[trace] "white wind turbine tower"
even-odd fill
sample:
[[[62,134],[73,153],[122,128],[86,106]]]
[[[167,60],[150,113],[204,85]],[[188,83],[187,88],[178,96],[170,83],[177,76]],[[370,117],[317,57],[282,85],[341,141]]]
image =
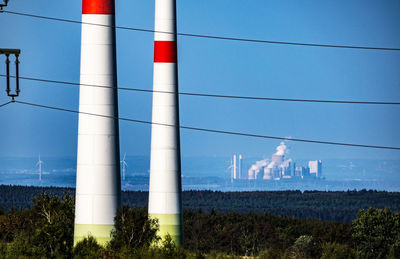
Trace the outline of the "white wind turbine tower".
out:
[[[226,172],[229,171],[229,176],[231,183],[233,183],[234,167],[233,159],[231,158],[230,162],[230,166],[225,170]]]
[[[123,180],[125,180],[125,177],[126,167],[128,167],[128,165],[125,160],[126,156],[126,151],[123,158],[122,162],[121,160],[122,168],[122,172]]]
[[[36,166],[40,167],[38,168],[39,172],[39,181],[43,180],[42,179],[42,166],[43,162],[40,158],[40,152],[39,155],[38,161],[36,165]]]
[[[117,68],[115,14],[115,0],[82,0],[81,49],[80,81],[79,92],[79,116],[78,131],[75,214],[74,237],[74,246],[90,234],[99,244],[104,245],[111,240],[111,234],[114,228],[114,219],[121,202],[121,172],[120,165],[119,124],[117,119],[118,113]],[[103,87],[90,87],[90,85],[100,85]],[[90,116],[97,113],[101,116]]]

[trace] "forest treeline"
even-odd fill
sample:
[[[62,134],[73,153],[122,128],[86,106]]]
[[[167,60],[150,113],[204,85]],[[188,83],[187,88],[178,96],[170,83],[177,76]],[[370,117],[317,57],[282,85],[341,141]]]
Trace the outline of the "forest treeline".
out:
[[[377,259],[386,258],[400,258],[400,213],[392,212],[388,209],[376,209],[360,210],[351,224],[345,223],[277,216],[270,213],[240,213],[234,212],[224,213],[213,210],[206,212],[202,211],[184,210],[184,247],[176,247],[171,238],[161,240],[157,235],[158,224],[156,220],[148,218],[146,209],[122,206],[115,217],[115,229],[111,235],[111,241],[104,247],[99,245],[94,238],[89,236],[73,247],[74,205],[74,197],[67,193],[59,197],[51,194],[43,193],[33,198],[31,209],[8,210],[0,212],[0,258],[241,258],[245,256],[253,258],[371,258]]]
[[[188,210],[208,212],[212,210],[218,212],[259,213],[263,213],[267,212],[276,215],[294,217],[304,219],[315,219],[350,223],[356,216],[359,210],[363,209],[374,208],[388,208],[394,212],[400,212],[400,193],[396,192],[391,192],[367,190],[361,190],[359,191],[337,191],[333,192],[313,191],[274,191],[240,192],[198,191],[184,191],[182,199],[183,207]],[[69,193],[74,196],[74,188],[12,186],[0,185],[0,203],[4,210],[8,210],[12,208],[31,208],[33,204],[31,199],[38,193],[44,192],[61,197],[65,193]],[[137,208],[143,208],[147,207],[148,197],[148,192],[138,191],[122,191],[122,204]]]

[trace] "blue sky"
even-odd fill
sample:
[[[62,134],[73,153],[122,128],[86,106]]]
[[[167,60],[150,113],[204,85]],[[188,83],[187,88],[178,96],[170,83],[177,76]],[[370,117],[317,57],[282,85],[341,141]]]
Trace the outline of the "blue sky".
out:
[[[179,79],[180,91],[205,93],[290,98],[363,100],[368,101],[400,101],[400,52],[319,48],[263,44],[183,37],[178,39]],[[209,0],[177,0],[178,32],[282,41],[400,48],[400,2],[396,0],[323,1]],[[375,106],[248,101],[180,96],[181,125],[277,136],[376,145],[400,146],[400,106]],[[80,46],[80,25],[17,16],[3,13],[0,17],[0,47],[21,49],[21,76],[79,82]],[[76,156],[77,132],[77,115],[12,104],[0,109],[0,156],[36,156],[40,151],[43,156]],[[153,34],[149,33],[117,30],[117,59],[119,87],[152,89]],[[244,157],[261,157],[272,154],[280,141],[181,130],[182,156],[229,156],[234,153],[242,153]],[[400,151],[391,151],[297,143],[289,143],[292,157],[296,159],[358,158],[400,159]],[[21,100],[73,109],[78,109],[78,87],[49,84],[21,80]],[[77,20],[81,20],[81,1],[49,1],[11,0],[6,10]],[[116,25],[152,29],[154,22],[154,2],[147,0],[118,0],[116,6]],[[150,126],[120,121],[121,154],[149,156],[150,142]],[[151,121],[151,94],[119,91],[120,116]],[[0,57],[0,70],[5,73],[4,57]],[[8,100],[2,89],[1,104]],[[0,78],[0,87],[4,88],[4,80]]]

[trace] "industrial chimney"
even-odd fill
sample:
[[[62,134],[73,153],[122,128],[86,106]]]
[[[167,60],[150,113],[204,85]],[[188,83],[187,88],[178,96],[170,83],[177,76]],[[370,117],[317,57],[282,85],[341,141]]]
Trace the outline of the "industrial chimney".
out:
[[[79,106],[79,116],[77,166],[75,218],[74,244],[91,234],[100,244],[105,244],[110,238],[110,234],[113,228],[115,215],[120,203],[120,194],[121,186],[120,177],[118,120],[113,118],[118,116],[117,97],[116,55],[115,38],[115,13],[114,0],[82,0],[82,23],[80,89]],[[107,86],[104,88],[90,87],[86,85],[96,85]],[[82,113],[100,114],[111,118],[90,115]]]
[[[176,29],[176,0],[155,0],[155,7],[154,66],[153,88],[154,90],[153,97],[151,145],[150,179],[149,196],[149,204],[148,208],[150,216],[159,220],[159,235],[164,238],[168,233],[177,245],[183,245],[183,226],[182,222],[181,183],[180,141],[179,120],[178,83]],[[157,91],[164,91],[169,93],[162,93]]]

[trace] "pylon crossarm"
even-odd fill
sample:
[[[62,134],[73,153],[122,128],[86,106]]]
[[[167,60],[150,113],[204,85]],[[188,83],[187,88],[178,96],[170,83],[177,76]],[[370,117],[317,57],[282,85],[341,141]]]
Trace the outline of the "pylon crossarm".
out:
[[[3,2],[4,3],[0,4],[0,12],[4,11],[3,10],[3,7],[6,7],[8,4],[9,0],[3,0]]]
[[[11,55],[10,54],[18,55],[22,52],[21,51],[20,49],[4,49],[0,48],[0,54],[7,54]]]

